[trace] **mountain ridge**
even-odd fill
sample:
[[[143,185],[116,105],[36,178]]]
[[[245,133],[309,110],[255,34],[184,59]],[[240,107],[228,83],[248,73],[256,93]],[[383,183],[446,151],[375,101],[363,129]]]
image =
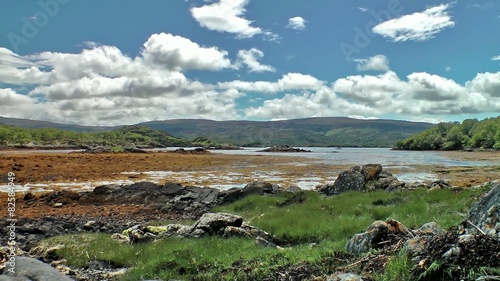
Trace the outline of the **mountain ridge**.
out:
[[[268,146],[280,144],[285,144],[295,146],[355,146],[378,147],[392,147],[398,141],[409,137],[433,126],[429,123],[386,119],[357,119],[346,117],[312,117],[306,118],[271,121],[260,121],[240,120],[218,121],[207,119],[176,119],[144,122],[133,125],[140,126],[145,126],[166,132],[176,137],[193,140],[198,137],[205,137],[215,142],[231,144],[242,146]],[[86,126],[25,119],[0,117],[0,123],[26,128],[53,128],[81,132],[92,132],[112,130],[123,126],[104,127],[94,126]]]

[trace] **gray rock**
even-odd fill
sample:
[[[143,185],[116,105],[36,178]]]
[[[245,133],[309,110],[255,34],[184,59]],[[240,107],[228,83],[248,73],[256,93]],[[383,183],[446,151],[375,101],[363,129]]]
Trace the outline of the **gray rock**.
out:
[[[272,184],[267,182],[261,182],[255,181],[253,182],[248,184],[243,188],[242,192],[242,196],[246,196],[255,194],[259,195],[266,194],[270,194],[274,192],[274,189]]]
[[[422,256],[427,253],[426,252],[426,248],[431,237],[429,236],[420,236],[407,240],[404,246],[408,254],[412,259],[416,263],[420,261]]]
[[[359,171],[343,171],[338,177],[335,181],[333,185],[328,185],[319,190],[326,195],[333,195],[342,193],[342,192],[354,190],[355,191],[366,191],[365,179],[364,175]]]
[[[460,255],[461,251],[461,248],[459,247],[453,247],[448,250],[448,251],[443,254],[442,258],[447,261],[452,262],[456,260]]]
[[[276,248],[277,246],[273,243],[261,237],[257,237],[255,241],[255,245],[258,246],[263,247],[267,247]]]
[[[332,275],[328,276],[326,280],[329,281],[363,281],[363,278],[357,275],[350,273],[335,273]]]
[[[239,216],[227,213],[205,213],[193,226],[193,228],[202,229],[210,234],[214,234],[218,232],[228,226],[232,226],[239,227],[243,224],[243,218]]]
[[[61,273],[54,268],[49,265],[42,262],[36,259],[25,257],[16,257],[15,268],[15,273],[12,273],[10,265],[8,263],[4,271],[4,275],[15,277],[16,278],[12,280],[40,281],[71,281],[72,279]],[[9,280],[8,278],[3,280]]]
[[[435,222],[431,222],[423,225],[416,231],[416,234],[421,236],[424,235],[434,235],[443,234],[446,232],[440,225]]]
[[[473,224],[479,228],[485,233],[496,237],[500,237],[500,183],[496,183],[488,193],[484,195],[482,199],[477,203],[472,206],[467,216],[469,221]],[[473,226],[468,222],[466,221],[462,223],[463,231],[467,234],[479,234],[479,231]]]
[[[224,236],[227,237],[243,237],[248,238],[252,235],[243,228],[239,227],[227,226],[224,230]]]
[[[357,234],[348,241],[345,248],[347,252],[353,254],[357,255],[368,252],[371,248],[380,248],[387,239],[389,234],[405,236],[410,232],[402,223],[394,220],[390,220],[386,222],[382,221],[376,221],[369,226],[367,230],[363,233]]]

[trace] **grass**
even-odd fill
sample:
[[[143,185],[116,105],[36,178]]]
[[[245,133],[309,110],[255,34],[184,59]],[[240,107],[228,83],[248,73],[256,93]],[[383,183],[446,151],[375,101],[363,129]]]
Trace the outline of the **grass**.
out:
[[[367,193],[352,192],[326,198],[317,193],[305,191],[300,193],[269,196],[251,196],[226,206],[218,207],[214,211],[234,213],[243,216],[247,222],[269,232],[288,243],[288,248],[284,250],[256,247],[253,240],[238,238],[225,238],[211,237],[196,239],[169,238],[151,243],[132,245],[120,244],[103,234],[83,234],[55,237],[42,241],[44,247],[62,245],[66,247],[56,251],[57,256],[67,259],[68,264],[77,267],[84,267],[92,260],[103,261],[118,267],[127,267],[131,268],[121,280],[161,279],[204,280],[258,280],[266,276],[271,276],[280,268],[294,266],[305,263],[309,266],[317,268],[323,274],[329,274],[335,267],[326,265],[329,259],[343,249],[348,239],[356,233],[362,232],[375,220],[397,219],[410,228],[416,228],[427,222],[436,221],[445,229],[458,224],[462,219],[458,213],[466,213],[470,207],[485,190],[486,189],[440,190],[430,192],[423,190],[405,191],[388,193],[380,191]],[[382,274],[376,275],[376,280],[411,280],[409,262],[401,255],[392,258]],[[313,241],[317,246],[309,247]]]

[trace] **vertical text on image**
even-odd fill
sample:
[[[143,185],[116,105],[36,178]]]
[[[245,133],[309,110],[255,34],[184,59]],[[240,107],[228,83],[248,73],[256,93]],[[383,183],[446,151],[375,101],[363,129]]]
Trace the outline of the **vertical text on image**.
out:
[[[15,273],[16,263],[16,225],[17,219],[15,219],[16,205],[16,189],[15,182],[16,176],[14,172],[9,172],[7,176],[8,180],[8,188],[7,211],[8,212],[7,219],[8,225],[7,227],[8,231],[7,254],[8,259],[6,263],[9,272]]]

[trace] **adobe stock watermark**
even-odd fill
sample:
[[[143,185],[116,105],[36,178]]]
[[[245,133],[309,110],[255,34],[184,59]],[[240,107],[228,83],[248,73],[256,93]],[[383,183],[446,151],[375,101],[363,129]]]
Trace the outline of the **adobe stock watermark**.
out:
[[[41,0],[37,2],[40,8],[41,9],[36,12],[30,17],[22,17],[21,20],[22,24],[19,32],[12,32],[8,33],[7,37],[11,45],[11,50],[17,53],[21,45],[29,43],[29,40],[37,36],[40,30],[44,27],[49,23],[51,19],[58,15],[61,9],[61,6],[67,4],[72,0]]]
[[[400,0],[389,0],[386,9],[376,12],[372,10],[368,12],[373,17],[374,21],[370,21],[364,25],[364,29],[357,27],[354,28],[354,37],[352,43],[343,42],[339,44],[340,49],[344,56],[347,61],[351,61],[354,59],[353,55],[361,53],[361,50],[366,48],[370,45],[371,41],[370,37],[374,37],[375,35],[372,29],[377,25],[382,22],[390,20],[396,17],[402,13],[403,9]]]
[[[16,227],[17,219],[15,219],[16,205],[16,197],[15,180],[16,176],[14,172],[9,172],[7,176],[8,180],[8,188],[7,211],[7,220],[8,224],[7,228],[8,230],[7,245],[7,259],[6,264],[8,268],[8,272],[15,274],[16,264]]]

